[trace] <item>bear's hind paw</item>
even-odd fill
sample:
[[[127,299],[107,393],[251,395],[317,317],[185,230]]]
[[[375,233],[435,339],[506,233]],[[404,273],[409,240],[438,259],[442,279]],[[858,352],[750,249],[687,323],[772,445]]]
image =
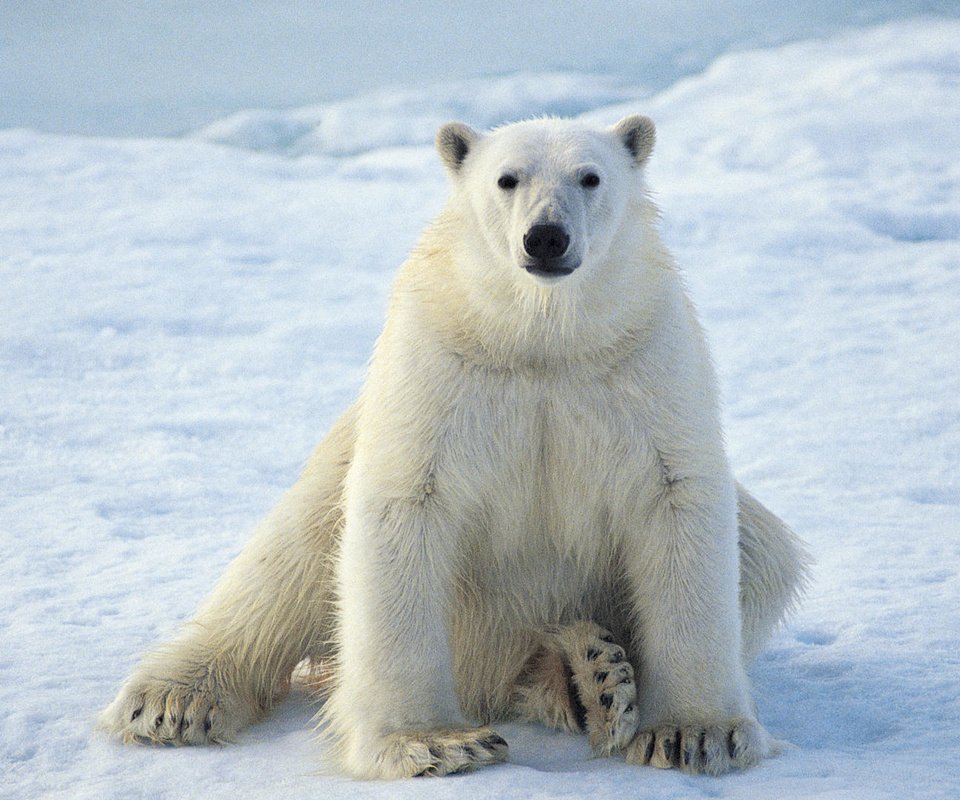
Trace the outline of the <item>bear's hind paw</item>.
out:
[[[568,679],[573,701],[580,704],[583,721],[581,728],[585,729],[593,752],[600,756],[624,749],[633,738],[638,725],[639,713],[633,668],[627,660],[624,649],[616,643],[609,632],[592,622],[581,622],[563,629],[558,636],[570,671]]]
[[[190,689],[175,681],[169,683],[153,680],[141,682],[132,679],[121,691],[115,700],[100,715],[99,726],[127,743],[143,743],[181,745],[197,745],[228,742],[233,739],[236,734],[248,721],[228,712],[222,703],[210,692],[195,688]]]
[[[538,721],[558,729],[586,732],[593,752],[599,755],[608,755],[626,747],[632,739],[638,726],[639,714],[633,668],[626,659],[625,652],[609,632],[593,622],[582,621],[547,632],[540,648],[529,661],[518,686],[518,711],[524,718]]]

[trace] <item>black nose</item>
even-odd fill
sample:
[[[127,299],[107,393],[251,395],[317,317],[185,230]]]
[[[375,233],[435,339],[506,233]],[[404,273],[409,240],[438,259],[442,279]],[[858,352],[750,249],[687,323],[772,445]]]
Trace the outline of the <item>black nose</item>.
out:
[[[570,239],[567,233],[560,226],[552,224],[538,224],[531,227],[524,237],[523,242],[524,248],[528,255],[538,260],[556,259],[564,255],[568,247]]]

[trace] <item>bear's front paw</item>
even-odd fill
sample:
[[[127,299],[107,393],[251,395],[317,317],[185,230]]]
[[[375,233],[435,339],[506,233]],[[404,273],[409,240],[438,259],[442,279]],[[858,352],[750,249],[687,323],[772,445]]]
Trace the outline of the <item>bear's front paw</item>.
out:
[[[626,757],[628,762],[663,768],[677,768],[685,772],[718,775],[732,770],[750,767],[774,752],[773,740],[755,720],[741,718],[714,725],[666,724],[640,732],[631,744]]]
[[[138,742],[177,745],[219,743],[230,741],[249,720],[221,696],[204,685],[192,686],[174,679],[167,681],[152,679],[138,680],[134,677],[123,687],[117,697],[101,714],[99,720],[100,727],[128,743]]]
[[[440,776],[471,771],[477,768],[506,760],[508,753],[508,743],[490,728],[476,728],[402,732],[392,734],[385,738],[385,746],[378,759],[378,777],[397,778],[428,776]]]

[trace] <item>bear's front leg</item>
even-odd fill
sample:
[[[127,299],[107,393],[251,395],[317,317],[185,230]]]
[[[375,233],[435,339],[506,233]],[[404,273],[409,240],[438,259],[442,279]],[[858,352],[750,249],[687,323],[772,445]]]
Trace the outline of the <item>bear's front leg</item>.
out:
[[[348,482],[347,520],[337,571],[339,616],[338,627],[339,661],[336,684],[324,711],[344,769],[356,777],[390,779],[462,772],[506,759],[507,743],[491,729],[470,727],[464,718],[456,696],[449,633],[453,584],[457,553],[457,525],[428,491],[413,499],[383,499],[383,494]]]
[[[634,636],[639,677],[641,719],[638,733],[626,754],[629,761],[664,768],[675,767],[688,772],[716,774],[752,765],[772,753],[774,743],[755,717],[741,654],[741,624],[738,595],[738,564],[735,491],[731,480],[700,481],[690,478],[666,483],[658,497],[628,565],[637,630]]]

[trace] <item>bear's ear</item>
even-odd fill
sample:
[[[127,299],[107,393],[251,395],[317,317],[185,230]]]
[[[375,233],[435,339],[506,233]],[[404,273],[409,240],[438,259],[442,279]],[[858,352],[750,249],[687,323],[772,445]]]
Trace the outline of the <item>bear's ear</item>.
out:
[[[652,152],[656,136],[654,123],[650,118],[640,115],[632,115],[622,119],[612,127],[612,131],[620,140],[632,156],[637,165],[643,164]]]
[[[465,124],[457,122],[452,122],[444,125],[438,130],[435,141],[437,149],[446,168],[452,173],[458,173],[469,151],[476,141],[480,138],[478,133]]]

